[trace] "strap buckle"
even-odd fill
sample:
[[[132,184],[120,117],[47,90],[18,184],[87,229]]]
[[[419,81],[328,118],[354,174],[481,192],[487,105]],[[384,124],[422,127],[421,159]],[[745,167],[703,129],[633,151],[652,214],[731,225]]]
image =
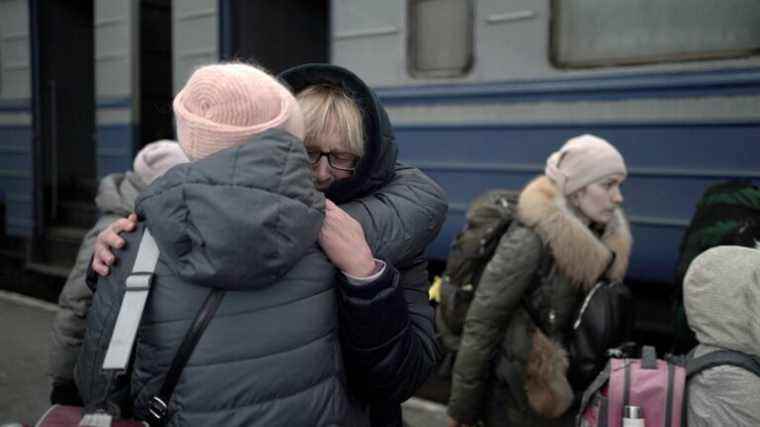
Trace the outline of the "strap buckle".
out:
[[[153,276],[154,276],[153,272],[132,272],[127,278],[125,282],[127,291],[145,291],[149,290],[152,284]]]
[[[162,399],[157,396],[153,396],[150,401],[148,405],[148,412],[150,417],[149,423],[152,425],[163,425],[164,421],[164,417],[166,417],[168,410],[168,406]]]

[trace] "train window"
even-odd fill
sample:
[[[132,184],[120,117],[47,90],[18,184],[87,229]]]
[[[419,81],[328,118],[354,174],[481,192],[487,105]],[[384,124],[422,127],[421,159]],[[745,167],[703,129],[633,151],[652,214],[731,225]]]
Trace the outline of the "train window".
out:
[[[473,27],[473,0],[410,0],[409,5],[408,38],[409,70],[411,75],[415,77],[454,77],[466,74],[471,67],[472,61]]]
[[[588,67],[725,58],[747,56],[760,53],[760,3],[756,0],[573,0],[552,0],[552,39],[551,54],[553,62],[559,67]]]

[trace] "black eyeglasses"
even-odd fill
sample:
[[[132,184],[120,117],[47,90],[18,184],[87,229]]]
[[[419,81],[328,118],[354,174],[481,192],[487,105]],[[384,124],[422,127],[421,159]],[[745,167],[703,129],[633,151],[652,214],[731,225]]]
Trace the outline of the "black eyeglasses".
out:
[[[319,151],[315,151],[307,150],[308,157],[312,165],[316,165],[320,161],[323,156],[326,156],[330,167],[336,170],[347,172],[354,172],[358,157],[349,153],[331,152],[327,153]]]

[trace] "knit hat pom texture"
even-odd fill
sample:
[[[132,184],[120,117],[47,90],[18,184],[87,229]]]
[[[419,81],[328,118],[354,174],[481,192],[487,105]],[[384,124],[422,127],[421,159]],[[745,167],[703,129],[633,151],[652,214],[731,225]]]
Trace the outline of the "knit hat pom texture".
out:
[[[177,123],[178,140],[187,155],[193,160],[205,157],[223,149],[242,144],[255,135],[273,128],[281,128],[299,137],[303,137],[303,119],[296,100],[288,90],[268,74],[252,66],[244,64],[219,64],[201,67],[193,73],[187,83],[174,99],[173,105]]]

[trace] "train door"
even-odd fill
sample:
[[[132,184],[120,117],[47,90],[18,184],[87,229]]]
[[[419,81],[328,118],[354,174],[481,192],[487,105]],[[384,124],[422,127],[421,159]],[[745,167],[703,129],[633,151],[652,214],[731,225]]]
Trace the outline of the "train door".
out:
[[[273,2],[269,1],[223,0],[221,4],[221,58],[226,59],[238,59],[259,64],[272,73],[278,73],[292,66],[310,62],[329,62],[329,0],[300,0]]]
[[[141,0],[139,4],[139,71],[139,124],[140,134],[137,150],[148,143],[161,139],[171,139],[173,135],[173,118],[171,104],[173,95],[172,90],[172,0]]]
[[[92,226],[97,214],[93,201],[97,184],[96,175],[94,128],[95,117],[94,94],[94,54],[93,1],[32,0],[30,10],[34,32],[32,45],[34,82],[33,86],[34,128],[36,147],[35,177],[37,238],[32,244],[30,259],[32,266],[56,265],[55,240],[74,241],[82,237],[81,229]],[[65,258],[70,258],[68,245],[64,245]],[[60,273],[66,268],[52,269]]]

